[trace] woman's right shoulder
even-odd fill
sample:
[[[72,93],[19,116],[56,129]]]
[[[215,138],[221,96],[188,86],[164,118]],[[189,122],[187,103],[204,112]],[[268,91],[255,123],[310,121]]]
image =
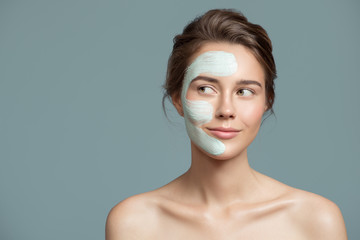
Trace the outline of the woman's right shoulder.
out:
[[[109,212],[106,222],[106,240],[127,239],[131,239],[136,238],[144,239],[151,238],[152,235],[155,234],[157,228],[158,210],[156,198],[155,200],[151,193],[142,193],[127,198],[115,205]]]

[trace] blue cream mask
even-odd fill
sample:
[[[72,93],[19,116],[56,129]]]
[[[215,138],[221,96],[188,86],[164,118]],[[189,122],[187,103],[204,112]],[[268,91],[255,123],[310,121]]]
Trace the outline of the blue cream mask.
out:
[[[209,51],[200,55],[189,65],[185,74],[181,96],[182,105],[184,110],[185,123],[187,132],[191,140],[198,146],[207,152],[213,155],[220,155],[225,152],[225,145],[219,140],[210,136],[203,131],[200,126],[211,121],[213,116],[213,107],[208,101],[194,101],[186,99],[186,95],[190,84],[192,80],[201,74],[209,74],[215,76],[229,76],[233,74],[237,71],[237,62],[235,56],[231,53],[220,51]]]

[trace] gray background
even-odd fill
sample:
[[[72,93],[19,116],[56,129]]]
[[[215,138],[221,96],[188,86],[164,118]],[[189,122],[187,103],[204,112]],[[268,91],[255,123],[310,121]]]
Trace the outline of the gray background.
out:
[[[266,120],[258,136],[249,150],[250,164],[257,170],[292,186],[320,194],[334,201],[342,209],[350,239],[358,239],[360,235],[359,221],[360,119],[360,59],[360,1],[259,1],[196,1],[192,0],[172,1],[82,1],[78,0],[56,1],[37,0],[29,1],[11,1],[1,0],[0,8],[0,239],[103,239],[106,214],[115,204],[127,197],[162,186],[187,170],[190,162],[190,147],[182,120],[168,103],[170,122],[164,117],[161,109],[162,85],[165,76],[167,60],[172,47],[172,38],[194,17],[212,8],[235,8],[242,11],[250,21],[260,24],[267,30],[273,42],[279,77],[276,81],[275,117]]]

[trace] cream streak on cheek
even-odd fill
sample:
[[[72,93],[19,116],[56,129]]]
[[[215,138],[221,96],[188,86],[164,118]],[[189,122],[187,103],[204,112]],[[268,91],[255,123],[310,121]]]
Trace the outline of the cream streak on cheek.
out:
[[[237,71],[237,62],[235,56],[231,53],[220,51],[210,51],[204,53],[197,57],[187,69],[185,76],[181,95],[181,99],[184,110],[185,123],[188,135],[193,142],[207,152],[213,155],[219,155],[225,152],[225,145],[219,140],[210,136],[203,131],[200,126],[211,121],[213,116],[213,107],[208,101],[194,101],[186,99],[186,95],[190,84],[193,78],[205,73],[215,76],[229,76],[233,74]]]
[[[188,116],[191,122],[195,125],[199,126],[212,120],[213,108],[211,104],[209,102],[205,101],[191,101],[187,99],[186,100],[186,104]]]

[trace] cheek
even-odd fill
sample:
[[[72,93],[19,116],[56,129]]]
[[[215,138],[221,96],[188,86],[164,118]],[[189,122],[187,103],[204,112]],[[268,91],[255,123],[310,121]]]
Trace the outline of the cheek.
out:
[[[260,125],[265,108],[265,106],[261,104],[247,104],[249,105],[242,106],[242,110],[239,112],[241,113],[239,117],[242,119],[243,123],[250,127],[256,125],[254,126]]]
[[[184,111],[185,115],[193,124],[198,126],[211,121],[213,113],[213,108],[212,106],[209,102],[205,101],[194,101],[186,99],[185,102],[185,107]]]

